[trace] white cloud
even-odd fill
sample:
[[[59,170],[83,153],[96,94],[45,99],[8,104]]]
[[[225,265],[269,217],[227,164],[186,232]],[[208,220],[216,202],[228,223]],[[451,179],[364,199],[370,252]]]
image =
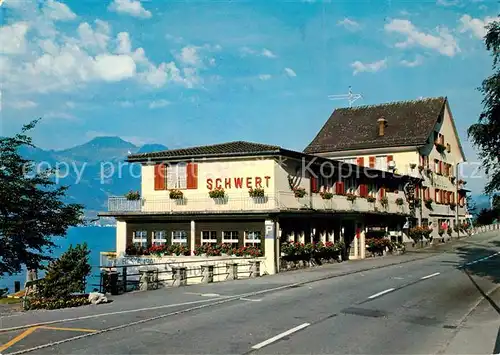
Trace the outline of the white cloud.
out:
[[[387,64],[387,59],[383,59],[372,63],[363,63],[359,61],[356,61],[351,64],[351,66],[354,70],[353,75],[364,72],[377,72],[381,70],[386,68]]]
[[[130,56],[126,55],[112,55],[107,54],[103,55],[100,55],[95,58],[95,70],[97,75],[103,80],[112,82],[119,81],[130,78],[134,76],[136,72],[136,65],[134,61]]]
[[[242,56],[253,55],[263,56],[269,58],[275,58],[278,56],[270,50],[266,48],[261,49],[263,50],[258,51],[245,46],[240,48],[240,52]]]
[[[170,103],[169,101],[162,99],[160,100],[152,101],[149,103],[149,107],[150,109],[154,109],[164,107],[169,105]]]
[[[139,0],[115,0],[109,5],[108,9],[115,12],[127,14],[135,17],[144,18],[149,18],[152,16],[151,12],[145,9],[144,8]]]
[[[437,0],[436,3],[438,5],[444,6],[446,7],[459,5],[460,3],[460,1],[458,0]]]
[[[95,20],[95,31],[89,23],[85,22],[81,23],[78,27],[77,31],[79,36],[79,40],[76,43],[80,46],[87,49],[98,52],[101,51],[106,51],[110,37],[111,30],[109,25],[107,22],[100,20]]]
[[[273,52],[268,49],[264,48],[261,53],[263,57],[264,56],[270,58],[275,58],[277,57]]]
[[[451,57],[461,51],[456,40],[446,27],[436,29],[438,36],[425,33],[420,31],[409,20],[395,19],[385,25],[385,31],[398,33],[406,37],[406,41],[397,43],[394,45],[399,48],[406,48],[412,46],[419,46],[437,51],[441,54]]]
[[[415,59],[416,60],[410,61],[406,60],[402,60],[401,59],[400,64],[407,67],[415,67],[420,65],[423,64],[423,58],[421,55],[417,55]]]
[[[118,45],[116,51],[116,53],[121,54],[127,54],[131,53],[132,47],[129,34],[126,32],[119,32],[117,36]]]
[[[65,4],[52,0],[48,0],[45,5],[43,9],[44,14],[51,20],[58,21],[74,20],[77,17],[75,13]]]
[[[33,108],[38,106],[37,103],[34,102],[29,100],[24,100],[22,101],[13,101],[8,103],[9,106],[15,109],[28,109]]]
[[[119,102],[119,105],[124,108],[129,108],[134,106],[134,104],[130,101],[123,101]]]
[[[500,20],[500,17],[486,17],[483,19],[473,18],[469,15],[463,15],[460,19],[460,33],[471,32],[477,39],[483,39],[487,32],[485,27],[492,22]]]
[[[73,115],[63,112],[50,112],[42,116],[43,118],[50,119],[60,119],[72,121],[78,120],[76,119],[78,118]]]
[[[28,31],[29,27],[28,23],[24,22],[18,22],[13,24],[0,27],[0,53],[9,54],[16,54],[25,52],[26,48],[26,34]]]
[[[177,59],[183,64],[186,65],[194,66],[196,67],[201,65],[202,61],[200,57],[196,47],[192,46],[187,46],[183,48],[182,48],[180,53],[177,55]]]
[[[297,75],[294,70],[291,70],[293,69],[287,67],[287,68],[284,69],[285,73],[289,76],[292,77],[296,77]]]
[[[263,81],[267,81],[267,80],[271,79],[271,75],[267,74],[260,74],[259,77],[259,79]]]
[[[360,24],[355,21],[350,19],[346,17],[342,21],[338,21],[337,24],[337,25],[342,26],[347,29],[351,31],[355,31],[360,29]]]

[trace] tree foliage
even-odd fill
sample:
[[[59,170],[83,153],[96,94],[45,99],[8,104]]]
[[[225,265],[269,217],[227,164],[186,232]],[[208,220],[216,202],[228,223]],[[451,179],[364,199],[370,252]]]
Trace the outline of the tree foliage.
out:
[[[487,50],[491,52],[493,57],[493,74],[482,82],[482,86],[479,89],[483,96],[483,111],[480,115],[478,122],[470,126],[468,130],[468,134],[473,143],[479,150],[479,156],[483,163],[486,173],[490,179],[485,187],[485,192],[489,194],[500,189],[500,21],[491,22],[487,27],[487,34],[484,38]]]
[[[34,162],[23,158],[20,153],[20,148],[24,146],[33,146],[31,138],[26,133],[36,126],[38,119],[25,126],[20,133],[12,137],[0,138],[0,275],[20,272],[23,265],[30,269],[40,269],[44,261],[51,260],[50,256],[44,254],[56,245],[52,241],[53,236],[65,236],[68,227],[77,225],[81,222],[83,206],[76,204],[67,204],[63,202],[67,188],[63,186],[57,186],[51,178],[55,171],[47,169],[41,172],[35,166]]]
[[[78,244],[74,247],[70,245],[69,249],[57,259],[49,263],[45,276],[40,286],[39,294],[42,298],[57,299],[68,299],[71,293],[81,292],[85,292],[85,283],[86,277],[91,273],[91,267],[89,263],[89,256],[90,252],[87,247],[86,243]]]

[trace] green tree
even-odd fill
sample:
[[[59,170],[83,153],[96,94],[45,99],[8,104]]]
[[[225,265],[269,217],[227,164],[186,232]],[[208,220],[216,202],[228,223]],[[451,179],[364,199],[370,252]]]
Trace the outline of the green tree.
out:
[[[486,49],[492,53],[493,59],[493,74],[482,82],[482,86],[479,89],[483,96],[483,111],[480,115],[478,122],[469,127],[468,134],[473,143],[479,150],[479,156],[482,161],[485,171],[489,176],[489,180],[485,187],[485,192],[489,194],[500,189],[500,102],[500,21],[491,22],[487,27],[487,35],[484,37]]]
[[[39,295],[44,298],[48,298],[67,299],[71,293],[81,292],[85,292],[85,280],[91,271],[91,267],[89,263],[89,251],[86,243],[78,244],[74,247],[70,245],[69,249],[58,258],[49,263],[45,276],[40,286]]]
[[[499,215],[500,213],[500,194],[497,194],[492,197],[492,209],[498,213]]]
[[[20,272],[24,264],[29,269],[41,269],[43,262],[53,259],[45,253],[55,246],[52,240],[53,236],[64,236],[69,227],[78,225],[82,219],[83,206],[76,204],[65,204],[62,200],[65,196],[67,187],[56,185],[52,178],[54,170],[37,171],[34,162],[23,158],[20,153],[20,148],[27,146],[33,147],[32,140],[26,133],[36,126],[38,119],[25,126],[20,133],[12,137],[6,137],[0,138],[0,275]]]

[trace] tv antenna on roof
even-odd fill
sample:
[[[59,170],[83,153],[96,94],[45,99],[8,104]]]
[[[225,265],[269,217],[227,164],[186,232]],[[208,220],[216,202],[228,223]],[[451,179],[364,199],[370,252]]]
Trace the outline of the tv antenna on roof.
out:
[[[352,91],[351,86],[349,86],[349,90],[348,94],[338,95],[330,95],[327,97],[331,100],[343,100],[347,99],[349,103],[349,107],[352,107],[352,104],[357,100],[363,97],[362,96],[361,94],[353,94]]]

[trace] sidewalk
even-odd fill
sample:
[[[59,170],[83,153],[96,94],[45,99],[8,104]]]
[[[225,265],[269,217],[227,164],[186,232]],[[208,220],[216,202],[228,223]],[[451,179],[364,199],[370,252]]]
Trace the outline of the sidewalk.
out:
[[[448,345],[444,354],[500,354],[500,311],[500,288],[490,295],[491,303],[484,298],[479,305],[464,321],[462,325],[457,331],[456,335]]]

